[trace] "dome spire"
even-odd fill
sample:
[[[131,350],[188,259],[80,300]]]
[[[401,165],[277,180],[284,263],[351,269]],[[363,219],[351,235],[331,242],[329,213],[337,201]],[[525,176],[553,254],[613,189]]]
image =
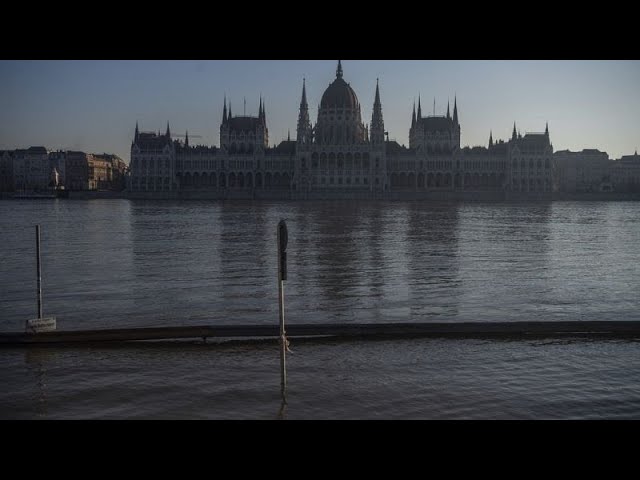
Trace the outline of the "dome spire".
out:
[[[340,61],[339,59],[336,73],[336,77],[338,78],[342,78],[343,76],[343,71],[341,63],[341,59]]]

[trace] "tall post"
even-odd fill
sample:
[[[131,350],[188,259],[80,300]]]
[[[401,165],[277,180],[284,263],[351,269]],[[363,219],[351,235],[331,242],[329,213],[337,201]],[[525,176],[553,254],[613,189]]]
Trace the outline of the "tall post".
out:
[[[278,258],[278,287],[279,309],[279,323],[280,345],[281,386],[281,391],[284,401],[286,402],[285,396],[286,386],[286,359],[287,343],[284,320],[284,300],[283,283],[287,278],[286,251],[288,240],[288,232],[285,220],[280,220],[277,230]]]
[[[42,303],[41,280],[41,264],[40,241],[40,225],[36,225],[36,244],[37,278],[37,295],[38,315],[38,319],[42,318]]]

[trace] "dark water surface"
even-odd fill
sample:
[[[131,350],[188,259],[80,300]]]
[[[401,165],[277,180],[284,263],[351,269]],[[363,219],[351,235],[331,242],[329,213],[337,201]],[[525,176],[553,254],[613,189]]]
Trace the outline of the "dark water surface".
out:
[[[522,321],[527,320],[640,320],[640,202],[559,202],[535,204],[454,204],[415,202],[362,202],[256,203],[32,200],[0,202],[0,330],[20,330],[36,313],[34,224],[42,224],[44,315],[56,315],[59,329],[246,323],[277,323],[275,224],[284,217],[289,225],[289,279],[285,285],[288,322]],[[294,344],[289,363],[289,401],[284,418],[640,418],[640,344],[634,341],[572,340],[501,341],[420,339],[377,342],[315,342]],[[277,347],[271,344],[214,346],[186,344],[146,346],[0,349],[0,418],[276,418],[280,407]]]

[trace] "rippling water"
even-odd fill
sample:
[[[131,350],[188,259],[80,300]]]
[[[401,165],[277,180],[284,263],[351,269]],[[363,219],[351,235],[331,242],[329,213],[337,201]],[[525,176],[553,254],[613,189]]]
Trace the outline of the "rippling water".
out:
[[[621,202],[559,202],[536,204],[439,204],[420,202],[331,202],[287,203],[154,202],[118,200],[66,201],[0,201],[0,330],[18,330],[36,313],[34,224],[41,223],[44,315],[56,315],[59,328],[74,329],[135,326],[255,323],[277,323],[275,226],[284,217],[289,226],[289,279],[285,285],[288,322],[364,322],[578,320],[640,320],[640,204]],[[289,418],[640,418],[640,359],[638,343],[631,341],[496,341],[422,340],[385,342],[316,342],[296,344],[289,363],[289,403],[282,416]],[[0,359],[0,418],[276,418],[280,407],[277,351],[272,344],[218,346],[184,344],[112,348],[1,349]]]

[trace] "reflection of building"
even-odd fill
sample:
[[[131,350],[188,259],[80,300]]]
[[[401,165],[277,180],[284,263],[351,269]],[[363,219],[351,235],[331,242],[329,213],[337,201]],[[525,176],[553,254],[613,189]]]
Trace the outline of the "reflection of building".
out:
[[[561,184],[571,183],[575,172],[562,171],[563,179],[558,183],[548,126],[543,133],[519,133],[514,125],[511,139],[495,141],[491,133],[487,147],[461,148],[461,126],[456,98],[451,112],[449,104],[445,115],[423,115],[421,101],[413,108],[409,132],[409,148],[390,140],[385,130],[380,87],[376,86],[370,125],[363,122],[361,105],[353,88],[345,81],[342,65],[339,61],[335,79],[324,91],[314,125],[310,115],[305,82],[303,82],[295,140],[289,139],[269,148],[266,108],[261,98],[257,116],[234,116],[225,98],[220,129],[220,147],[190,146],[188,134],[181,140],[174,140],[167,124],[166,133],[140,132],[137,125],[131,149],[131,192],[139,196],[204,194],[216,197],[282,198],[407,198],[423,196],[430,192],[483,192],[548,195]],[[634,177],[633,168],[618,168],[620,182],[631,182]]]

